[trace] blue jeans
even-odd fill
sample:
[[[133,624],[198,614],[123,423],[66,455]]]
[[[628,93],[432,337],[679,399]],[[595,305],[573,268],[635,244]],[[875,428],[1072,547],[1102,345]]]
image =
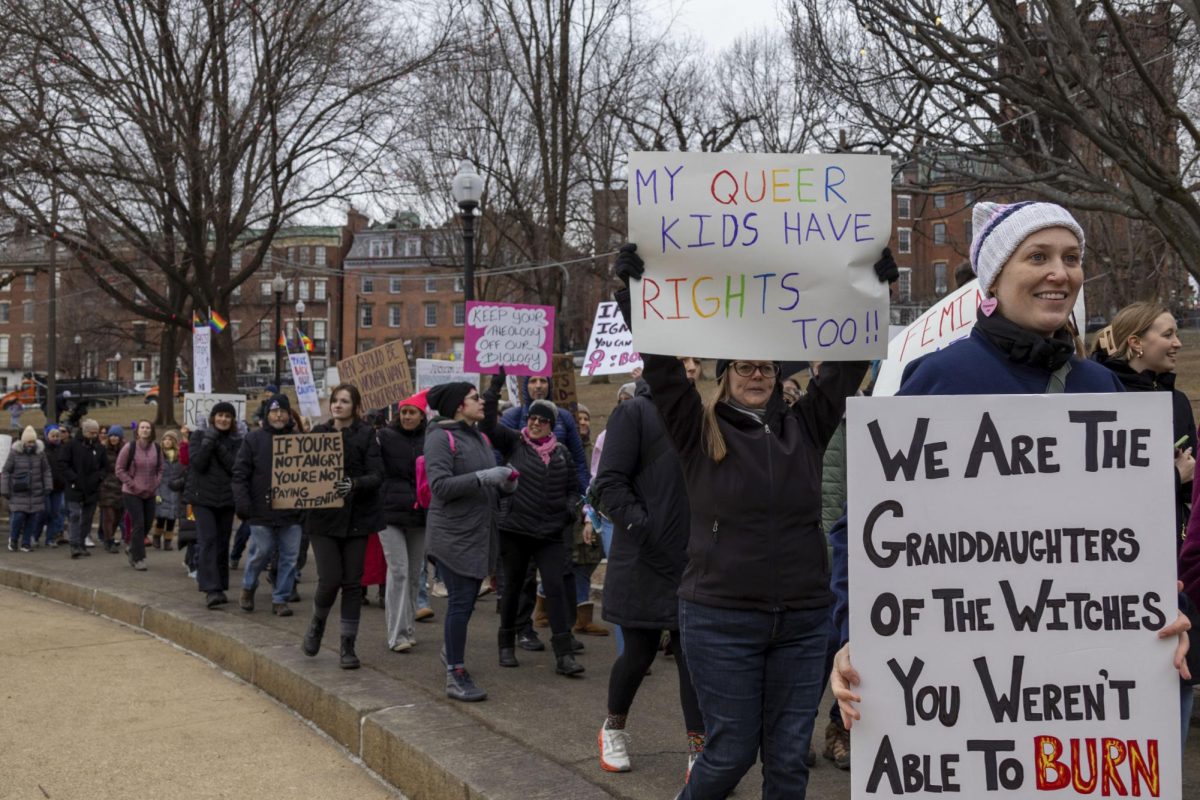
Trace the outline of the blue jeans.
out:
[[[613,534],[613,521],[604,518],[597,514],[596,517],[600,522],[599,531],[605,556],[608,557],[611,549]],[[624,638],[621,627],[618,625],[614,626],[618,658],[624,651]]]
[[[680,600],[679,615],[682,643],[706,728],[706,747],[696,762],[681,797],[685,800],[716,800],[726,797],[762,753],[763,769],[762,800],[804,800],[809,772],[806,762],[817,708],[827,679],[824,669],[827,642],[830,631],[830,608],[768,612],[717,608]]]
[[[55,541],[64,530],[66,514],[65,492],[60,490],[47,494],[44,507],[45,542],[48,545]]]
[[[18,542],[27,547],[31,547],[42,516],[42,512],[11,511],[10,524],[10,538],[13,543]]]
[[[283,526],[250,525],[249,560],[243,573],[243,590],[253,590],[257,588],[260,575],[269,563],[274,552],[278,549],[278,563],[272,598],[273,604],[283,604],[288,602],[294,586],[296,574],[296,564],[300,548],[301,528],[299,524]]]
[[[465,649],[468,627],[482,580],[460,575],[445,567],[440,567],[440,572],[448,593],[448,606],[444,622],[444,644],[447,668],[452,668],[465,664]]]

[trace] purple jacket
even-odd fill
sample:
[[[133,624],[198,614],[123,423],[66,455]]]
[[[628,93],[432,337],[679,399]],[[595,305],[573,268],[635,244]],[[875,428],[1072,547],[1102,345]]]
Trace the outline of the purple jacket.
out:
[[[163,462],[159,448],[154,442],[145,447],[140,446],[135,442],[130,442],[123,447],[117,459],[116,473],[122,484],[122,492],[142,498],[151,498],[156,496],[157,488],[162,478]]]

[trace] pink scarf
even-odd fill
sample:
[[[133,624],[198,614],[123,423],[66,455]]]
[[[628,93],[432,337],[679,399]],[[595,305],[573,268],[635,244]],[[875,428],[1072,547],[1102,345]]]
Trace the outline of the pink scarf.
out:
[[[557,445],[557,440],[555,436],[552,432],[540,441],[535,440],[531,438],[528,432],[528,428],[522,429],[522,437],[527,444],[538,453],[545,466],[549,464],[552,455]]]

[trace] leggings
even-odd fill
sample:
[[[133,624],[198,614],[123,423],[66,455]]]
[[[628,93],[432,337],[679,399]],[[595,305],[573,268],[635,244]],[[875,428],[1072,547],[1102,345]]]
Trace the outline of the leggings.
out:
[[[362,578],[367,542],[367,536],[337,537],[314,534],[311,539],[316,562],[318,583],[314,596],[315,613],[322,618],[327,617],[336,599],[340,588],[341,594],[340,621],[342,636],[357,636],[362,600]]]
[[[155,502],[155,497],[142,498],[128,493],[122,493],[125,509],[131,520],[131,536],[129,544],[129,552],[134,561],[144,560],[146,556],[145,539],[150,533],[154,518]]]
[[[625,647],[623,652],[614,663],[610,675],[608,695],[608,713],[624,715],[628,713],[647,670],[651,667],[657,652],[662,632],[657,629],[633,628],[621,626]],[[685,658],[678,630],[670,630],[674,656],[678,673],[680,701],[687,732],[704,732],[704,724]]]

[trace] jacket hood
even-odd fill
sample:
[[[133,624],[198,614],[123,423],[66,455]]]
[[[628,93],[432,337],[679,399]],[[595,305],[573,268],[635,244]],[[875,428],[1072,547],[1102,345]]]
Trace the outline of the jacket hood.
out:
[[[649,384],[643,379],[639,378],[636,382],[635,397],[639,397],[652,398],[652,393]]]

